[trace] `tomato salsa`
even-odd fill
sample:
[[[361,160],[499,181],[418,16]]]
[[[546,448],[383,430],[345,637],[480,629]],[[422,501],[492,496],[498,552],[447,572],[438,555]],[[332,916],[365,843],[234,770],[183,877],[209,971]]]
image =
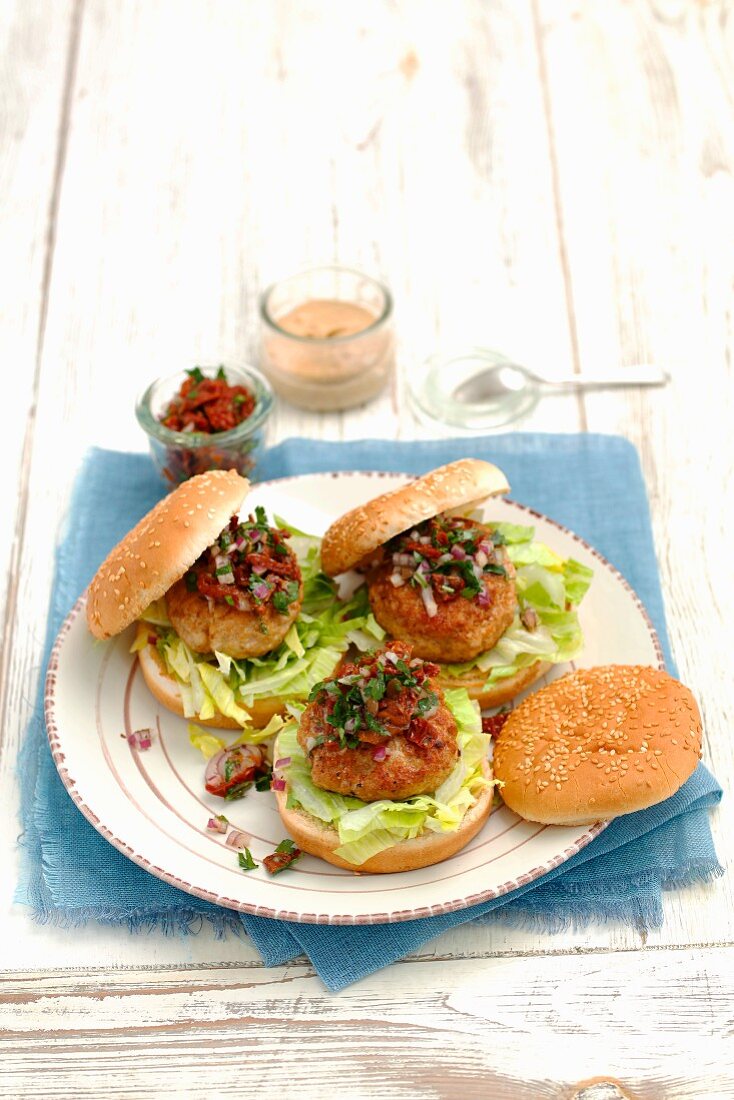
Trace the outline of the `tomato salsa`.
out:
[[[212,434],[230,430],[238,426],[252,415],[255,407],[255,397],[246,386],[228,384],[224,368],[220,367],[214,378],[206,377],[198,366],[186,371],[187,377],[160,417],[160,422],[172,431]]]

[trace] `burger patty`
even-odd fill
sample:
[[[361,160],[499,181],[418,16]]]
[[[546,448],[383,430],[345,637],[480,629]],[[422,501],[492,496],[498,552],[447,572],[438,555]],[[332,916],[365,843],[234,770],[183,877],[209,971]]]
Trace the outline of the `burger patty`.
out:
[[[300,613],[303,596],[303,586],[300,582],[298,597],[283,614],[267,603],[257,610],[241,610],[218,601],[209,601],[196,591],[189,591],[182,578],[166,593],[166,601],[169,617],[174,628],[183,641],[195,652],[206,653],[218,650],[236,659],[260,656],[277,648]]]
[[[424,724],[421,742],[417,743],[401,734],[384,739],[385,759],[374,760],[375,751],[380,752],[382,747],[375,744],[360,744],[355,748],[340,747],[338,740],[315,747],[308,755],[308,746],[313,740],[330,732],[323,704],[311,703],[302,714],[298,734],[299,743],[309,757],[313,783],[320,788],[344,795],[350,795],[367,802],[389,799],[398,800],[421,794],[434,792],[453,770],[459,755],[456,721],[445,703],[441,702],[433,716],[419,720]]]
[[[475,599],[456,598],[438,602],[436,615],[429,616],[418,588],[409,583],[396,588],[389,579],[394,567],[389,562],[380,566],[368,580],[370,603],[377,622],[392,636],[412,645],[414,654],[424,659],[445,662],[461,662],[470,660],[494,646],[513,621],[517,606],[517,598],[514,579],[497,574],[486,574],[483,581],[489,597],[489,607],[483,609]]]

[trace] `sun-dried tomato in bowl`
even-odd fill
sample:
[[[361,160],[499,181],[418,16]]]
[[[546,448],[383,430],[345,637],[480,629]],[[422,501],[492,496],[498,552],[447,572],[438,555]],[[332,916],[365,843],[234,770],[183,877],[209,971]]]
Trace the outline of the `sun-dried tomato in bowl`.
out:
[[[211,469],[235,469],[243,475],[252,477],[259,452],[264,445],[265,425],[273,403],[273,395],[269,383],[258,371],[249,367],[197,367],[152,383],[139,400],[135,409],[138,420],[148,435],[152,455],[159,471],[170,488],[195,475]]]
[[[249,418],[255,409],[256,401],[254,394],[243,384],[229,384],[224,367],[219,367],[214,378],[207,377],[199,366],[185,372],[186,376],[178,392],[171,400],[159,419],[162,424],[173,431],[193,431],[211,434],[231,430]]]

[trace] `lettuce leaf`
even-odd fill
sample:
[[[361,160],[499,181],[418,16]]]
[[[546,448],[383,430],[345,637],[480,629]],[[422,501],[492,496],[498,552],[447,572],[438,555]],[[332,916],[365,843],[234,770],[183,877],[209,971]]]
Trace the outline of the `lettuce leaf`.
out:
[[[223,750],[227,747],[227,743],[221,738],[214,735],[210,730],[198,726],[189,722],[188,727],[189,740],[193,747],[197,748],[207,760]]]
[[[487,758],[489,739],[482,731],[479,709],[463,689],[450,689],[443,694],[457,722],[460,755],[452,772],[433,794],[414,796],[403,801],[382,800],[370,803],[322,790],[313,784],[307,758],[297,739],[297,720],[289,722],[278,736],[276,752],[278,756],[289,756],[291,761],[285,771],[288,786],[287,805],[298,807],[337,830],[341,843],[336,852],[356,868],[374,855],[405,839],[413,838],[428,830],[438,832],[455,831],[482,790],[494,785],[482,772],[481,763]]]
[[[562,663],[573,659],[583,647],[583,636],[576,609],[589,588],[593,575],[590,568],[572,559],[563,559],[547,546],[534,541],[534,530],[532,526],[498,523],[493,527],[503,538],[508,556],[516,569],[515,579],[520,612],[492,650],[484,652],[471,661],[443,666],[448,675],[458,676],[476,669],[487,673],[485,689],[537,662]],[[540,624],[532,632],[524,626],[520,614],[527,608],[534,609]]]

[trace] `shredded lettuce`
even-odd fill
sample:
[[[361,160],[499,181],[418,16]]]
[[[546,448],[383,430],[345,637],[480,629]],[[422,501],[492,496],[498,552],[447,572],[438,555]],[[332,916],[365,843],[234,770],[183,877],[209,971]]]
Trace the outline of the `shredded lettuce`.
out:
[[[257,658],[237,660],[220,651],[207,656],[193,652],[172,628],[166,614],[165,601],[161,600],[147,609],[143,617],[154,629],[158,637],[157,649],[167,672],[179,683],[185,717],[205,720],[221,713],[251,733],[250,741],[263,739],[252,731],[248,709],[258,700],[276,695],[284,699],[305,699],[314,685],[332,674],[343,653],[353,644],[361,650],[375,648],[385,635],[369,609],[366,587],[360,589],[345,604],[338,600],[335,583],[320,571],[320,539],[298,532],[276,517],[276,523],[293,531],[291,543],[299,561],[304,584],[304,597],[300,615],[290,628],[284,640],[274,651]]]
[[[538,661],[561,663],[573,659],[582,649],[583,637],[576,609],[589,587],[593,574],[591,569],[573,559],[563,559],[547,546],[534,541],[534,527],[499,522],[493,527],[503,538],[508,556],[516,569],[515,579],[520,611],[493,649],[468,662],[444,665],[444,670],[453,677],[477,669],[487,674],[485,689]],[[524,626],[520,616],[526,608],[534,609],[540,624],[532,632]]]
[[[370,803],[322,790],[313,784],[307,758],[297,739],[297,720],[290,721],[278,735],[276,755],[290,757],[290,763],[285,771],[288,787],[288,806],[297,806],[338,831],[341,844],[336,853],[357,868],[371,857],[403,840],[415,837],[426,831],[447,832],[456,830],[482,790],[495,785],[484,777],[481,765],[487,757],[489,737],[482,732],[479,708],[462,688],[444,691],[446,701],[457,722],[460,755],[452,772],[433,794],[414,796],[403,801],[382,800]]]
[[[202,728],[192,723],[188,723],[188,728],[189,740],[193,747],[197,748],[207,760],[225,749],[227,745],[223,739],[212,734],[211,731]]]

